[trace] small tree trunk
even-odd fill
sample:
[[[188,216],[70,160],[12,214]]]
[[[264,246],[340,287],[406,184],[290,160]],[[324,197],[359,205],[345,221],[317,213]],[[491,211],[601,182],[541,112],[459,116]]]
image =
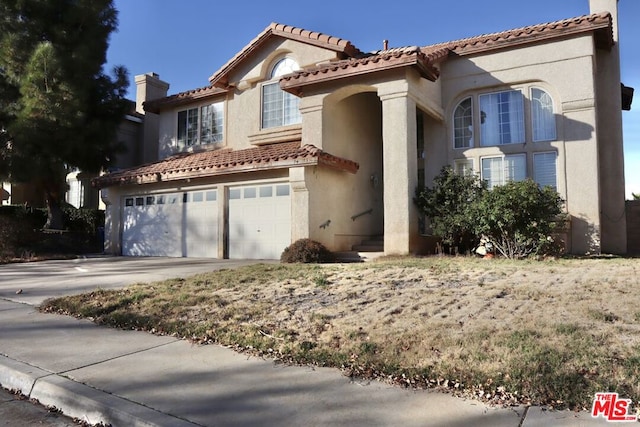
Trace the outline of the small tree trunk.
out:
[[[47,185],[45,186],[45,190],[47,209],[47,220],[44,226],[44,229],[53,230],[63,230],[64,223],[63,218],[63,213],[60,204],[60,192],[56,190],[51,188]]]

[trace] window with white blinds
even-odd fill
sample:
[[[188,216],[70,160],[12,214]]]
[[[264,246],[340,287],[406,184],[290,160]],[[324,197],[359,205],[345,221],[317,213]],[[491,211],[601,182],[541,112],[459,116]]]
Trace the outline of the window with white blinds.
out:
[[[557,154],[554,152],[545,152],[543,153],[534,153],[533,159],[534,177],[534,181],[541,186],[550,186],[557,189],[556,164]]]
[[[503,185],[507,182],[512,181],[523,181],[526,177],[526,156],[522,154],[499,157],[482,158],[482,177],[488,184],[488,188],[492,189],[497,186]]]

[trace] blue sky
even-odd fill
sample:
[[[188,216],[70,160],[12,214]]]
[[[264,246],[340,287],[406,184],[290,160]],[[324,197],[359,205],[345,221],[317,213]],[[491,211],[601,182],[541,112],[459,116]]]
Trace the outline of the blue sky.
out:
[[[321,2],[305,2],[286,0],[274,2],[246,0],[241,2],[206,0],[114,0],[119,13],[119,30],[111,36],[107,67],[124,64],[131,76],[130,99],[135,97],[133,75],[154,71],[171,84],[170,94],[206,86],[207,78],[272,22],[282,23],[347,39],[363,51],[382,49],[382,40],[388,39],[390,47],[431,44],[589,14],[589,0],[459,0],[455,1],[415,0],[395,0],[360,2],[344,0],[325,0]],[[631,198],[631,192],[640,193],[640,22],[640,0],[619,0],[620,41],[623,84],[636,88],[632,111],[623,113],[625,148],[626,197]]]

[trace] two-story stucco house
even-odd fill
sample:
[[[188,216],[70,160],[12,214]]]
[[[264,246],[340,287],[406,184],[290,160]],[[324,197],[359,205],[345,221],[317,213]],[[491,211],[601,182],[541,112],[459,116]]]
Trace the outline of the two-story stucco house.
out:
[[[333,251],[344,251],[372,236],[382,236],[386,254],[416,253],[424,250],[428,237],[421,233],[418,213],[412,201],[417,184],[430,185],[443,166],[452,165],[459,173],[476,172],[492,186],[530,177],[542,185],[554,185],[564,200],[572,221],[566,250],[575,253],[599,252],[625,253],[626,237],[620,78],[616,0],[590,0],[590,15],[434,45],[392,48],[365,54],[347,40],[286,25],[271,24],[209,78],[208,87],[146,101],[145,119],[157,124],[158,136],[149,152],[159,160],[134,168],[104,175],[94,181],[107,205],[106,252],[129,255],[249,258],[277,258],[288,244],[302,237],[320,241]],[[139,83],[163,86],[157,76],[149,75]]]

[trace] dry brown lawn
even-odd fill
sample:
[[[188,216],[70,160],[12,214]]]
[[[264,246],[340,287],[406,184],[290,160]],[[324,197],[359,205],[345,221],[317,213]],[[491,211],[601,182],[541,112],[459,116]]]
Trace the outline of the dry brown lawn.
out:
[[[499,404],[528,403],[577,408],[588,407],[596,391],[616,391],[626,398],[640,399],[640,259],[566,259],[536,262],[435,257],[391,259],[362,264],[297,265],[259,265],[163,282],[135,285],[119,291],[100,291],[46,302],[41,309],[91,318],[100,323],[180,336],[201,343],[220,343],[292,363],[310,363],[340,367],[349,375],[382,379],[416,387],[437,387]]]

